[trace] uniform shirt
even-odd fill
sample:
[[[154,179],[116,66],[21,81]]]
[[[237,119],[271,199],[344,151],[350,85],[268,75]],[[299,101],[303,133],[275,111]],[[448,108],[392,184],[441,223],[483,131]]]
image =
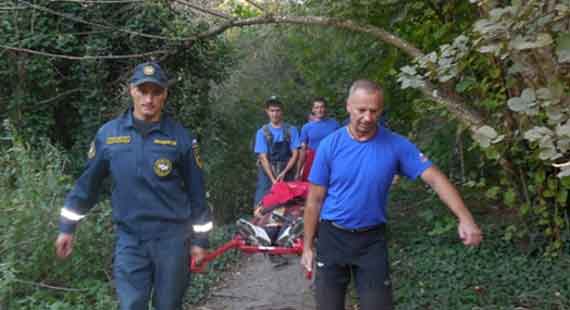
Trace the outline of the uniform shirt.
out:
[[[351,137],[346,126],[326,137],[320,144],[309,178],[311,183],[325,187],[327,191],[321,211],[321,219],[333,221],[342,226],[353,229],[376,225],[386,222],[386,206],[388,198],[388,192],[394,176],[398,173],[414,180],[433,164],[407,139],[380,126],[374,137],[366,141],[360,142]]]
[[[135,127],[131,108],[121,116],[108,122],[99,129],[90,149],[86,168],[74,187],[66,198],[60,225],[60,232],[72,233],[78,221],[95,205],[100,186],[105,176],[110,175],[113,183],[111,200],[113,211],[113,221],[121,231],[133,234],[144,240],[169,235],[190,233],[192,225],[195,233],[205,233],[211,228],[210,213],[206,205],[202,170],[196,142],[188,131],[170,117],[164,115],[158,124],[144,136]],[[198,237],[198,243],[207,243],[207,239]]]
[[[256,133],[255,146],[254,150],[256,154],[267,153],[269,152],[269,147],[267,143],[266,138],[263,131],[264,131],[262,126]],[[285,141],[285,136],[283,128],[284,128],[285,123],[279,128],[273,127],[270,122],[267,125],[272,135],[273,139],[273,143]],[[298,132],[297,128],[293,126],[287,125],[289,130],[290,136],[290,145],[289,147],[291,151],[296,150],[300,145]]]
[[[316,150],[322,140],[328,135],[333,132],[340,127],[338,122],[333,119],[324,119],[317,121],[312,121],[307,123],[302,127],[300,137],[300,142],[307,145],[311,149]]]

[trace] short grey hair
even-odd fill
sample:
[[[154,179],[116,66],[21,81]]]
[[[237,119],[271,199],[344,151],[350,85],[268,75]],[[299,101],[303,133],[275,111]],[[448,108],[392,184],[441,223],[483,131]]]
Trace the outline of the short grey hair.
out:
[[[349,97],[353,94],[358,90],[362,90],[367,92],[368,93],[383,93],[383,90],[381,86],[377,83],[373,81],[364,79],[360,79],[362,80],[356,80],[351,86],[349,90]]]

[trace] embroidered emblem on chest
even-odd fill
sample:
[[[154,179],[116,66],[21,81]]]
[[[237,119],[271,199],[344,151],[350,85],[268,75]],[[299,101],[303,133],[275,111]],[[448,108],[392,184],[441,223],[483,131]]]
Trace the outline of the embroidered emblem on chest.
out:
[[[157,176],[163,177],[167,176],[171,173],[172,169],[172,163],[170,160],[166,159],[159,159],[155,161],[154,166],[154,171]]]

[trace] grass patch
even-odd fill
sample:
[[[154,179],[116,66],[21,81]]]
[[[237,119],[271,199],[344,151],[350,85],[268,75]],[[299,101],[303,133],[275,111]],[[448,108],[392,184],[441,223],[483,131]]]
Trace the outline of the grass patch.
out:
[[[404,184],[393,193],[390,209],[390,249],[392,274],[397,309],[570,309],[570,280],[567,273],[570,268],[570,258],[566,253],[555,259],[547,258],[536,252],[531,255],[515,243],[504,240],[503,236],[509,221],[499,210],[492,210],[485,205],[472,206],[477,221],[481,225],[485,235],[483,243],[477,248],[464,247],[457,236],[456,225],[451,214],[437,199],[435,195],[422,188]]]

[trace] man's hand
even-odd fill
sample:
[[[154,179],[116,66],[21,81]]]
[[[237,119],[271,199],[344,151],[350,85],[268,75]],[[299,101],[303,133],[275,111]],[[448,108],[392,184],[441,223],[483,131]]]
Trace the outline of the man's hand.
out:
[[[72,252],[73,248],[73,244],[74,238],[72,234],[62,233],[60,233],[57,238],[55,243],[56,251],[57,256],[62,259],[66,259]]]
[[[307,272],[311,272],[313,271],[314,257],[314,253],[312,248],[304,247],[301,259],[301,264]]]
[[[479,227],[473,222],[467,221],[469,222],[460,222],[458,226],[458,230],[459,236],[463,241],[464,245],[469,246],[477,246],[482,240],[482,233]]]
[[[278,174],[274,182],[274,184],[278,182],[283,181],[285,176],[285,172],[282,172]]]
[[[205,257],[206,257],[207,253],[205,249],[199,246],[191,246],[191,255],[195,262],[196,266],[202,265],[201,264],[202,262]]]

